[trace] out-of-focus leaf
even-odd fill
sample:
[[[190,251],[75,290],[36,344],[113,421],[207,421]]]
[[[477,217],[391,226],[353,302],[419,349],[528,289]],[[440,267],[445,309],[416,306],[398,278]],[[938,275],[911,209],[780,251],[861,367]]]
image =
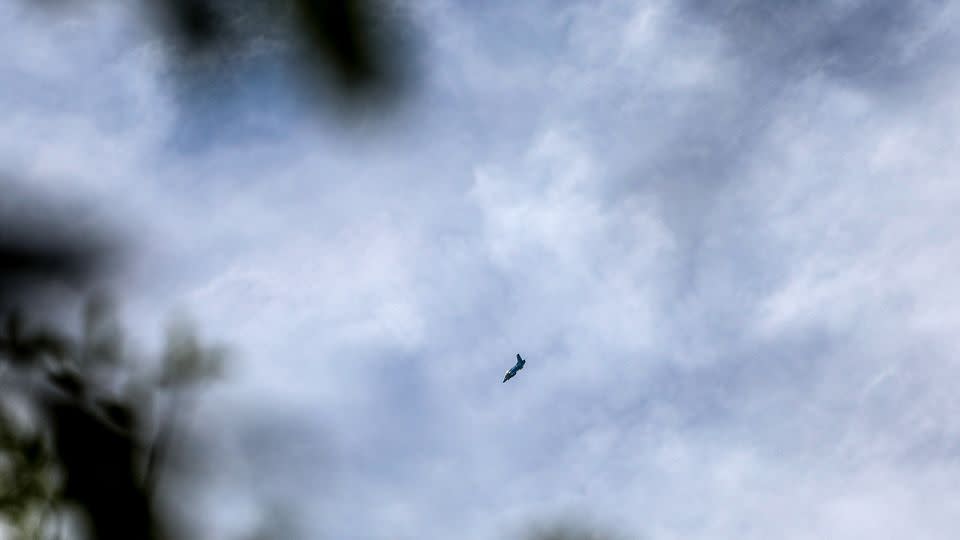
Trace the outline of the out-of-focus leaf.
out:
[[[25,326],[23,315],[19,309],[12,309],[8,313],[0,339],[0,358],[4,358],[8,361],[19,365],[36,364],[45,357],[52,358],[62,363],[72,348],[69,339],[46,328],[28,331]]]
[[[168,330],[162,368],[158,383],[162,387],[181,387],[211,380],[223,374],[226,352],[224,348],[216,346],[205,346],[201,344],[191,325],[183,321],[172,323]]]
[[[125,336],[117,320],[113,301],[104,294],[97,294],[90,299],[86,306],[84,314],[84,329],[83,342],[80,360],[82,364],[95,366],[112,365],[119,365],[124,357]]]

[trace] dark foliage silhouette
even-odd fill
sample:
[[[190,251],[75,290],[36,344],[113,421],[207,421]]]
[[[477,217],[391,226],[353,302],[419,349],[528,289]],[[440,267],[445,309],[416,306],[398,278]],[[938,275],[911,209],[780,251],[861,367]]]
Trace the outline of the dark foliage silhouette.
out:
[[[187,326],[179,325],[171,333],[157,374],[125,354],[123,334],[110,301],[89,288],[101,282],[106,259],[117,256],[103,247],[110,243],[89,235],[70,241],[77,215],[63,221],[40,217],[48,214],[21,190],[16,210],[0,213],[0,230],[4,231],[0,257],[0,318],[0,397],[0,459],[10,471],[0,486],[0,514],[23,534],[55,522],[66,508],[79,509],[80,521],[93,539],[166,538],[164,518],[158,514],[155,500],[158,476],[168,448],[163,444],[174,424],[153,412],[155,400],[165,395],[178,399],[221,371],[223,351],[202,346]],[[89,295],[79,336],[74,336],[45,319],[63,305]],[[158,424],[165,426],[154,434],[151,427]]]

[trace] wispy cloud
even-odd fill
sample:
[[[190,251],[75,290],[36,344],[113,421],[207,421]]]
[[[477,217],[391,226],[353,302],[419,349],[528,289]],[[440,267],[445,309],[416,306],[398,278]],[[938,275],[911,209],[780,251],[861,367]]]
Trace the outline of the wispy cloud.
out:
[[[0,42],[13,52],[0,66],[0,103],[11,116],[0,128],[0,163],[39,181],[84,191],[150,231],[130,308],[144,322],[158,306],[185,305],[215,334],[242,351],[243,374],[222,395],[223,407],[241,402],[250,415],[231,420],[237,462],[224,461],[222,490],[250,488],[297,497],[312,529],[339,538],[490,538],[540,517],[576,510],[646,538],[953,538],[960,527],[956,505],[957,404],[953,394],[960,285],[954,274],[960,192],[955,186],[958,131],[956,8],[941,2],[626,2],[607,1],[588,5],[425,3],[415,10],[425,29],[426,83],[401,114],[382,124],[343,131],[323,128],[296,109],[273,108],[256,97],[282,91],[249,73],[250,101],[184,105],[174,100],[162,56],[123,13],[104,8],[62,23],[37,19],[13,3],[0,9]],[[518,351],[530,362],[509,385],[498,381]],[[288,448],[270,446],[271,432],[288,428],[299,434]],[[247,515],[240,501],[224,504],[219,522]],[[233,111],[256,119],[232,125]]]

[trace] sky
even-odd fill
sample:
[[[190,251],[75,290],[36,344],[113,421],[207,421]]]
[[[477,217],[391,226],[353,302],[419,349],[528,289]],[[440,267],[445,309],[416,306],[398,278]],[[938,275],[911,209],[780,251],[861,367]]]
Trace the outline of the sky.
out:
[[[632,539],[953,539],[960,533],[960,366],[955,330],[960,320],[960,185],[960,104],[960,6],[934,0],[707,1],[475,2],[428,0],[403,6],[417,30],[419,80],[400,107],[345,123],[329,107],[307,108],[272,65],[276,54],[264,43],[188,82],[134,9],[103,2],[55,18],[18,0],[0,3],[0,100],[0,168],[43,192],[68,192],[93,203],[93,214],[141,240],[121,288],[125,320],[146,349],[155,344],[170,313],[187,312],[208,339],[225,342],[234,353],[229,377],[209,392],[190,419],[194,432],[215,431],[202,488],[180,503],[209,527],[206,538],[236,539],[261,518],[264,504],[279,504],[295,517],[307,537],[344,539],[507,538],[534,522],[578,515]],[[528,363],[507,385],[500,382],[518,352]]]

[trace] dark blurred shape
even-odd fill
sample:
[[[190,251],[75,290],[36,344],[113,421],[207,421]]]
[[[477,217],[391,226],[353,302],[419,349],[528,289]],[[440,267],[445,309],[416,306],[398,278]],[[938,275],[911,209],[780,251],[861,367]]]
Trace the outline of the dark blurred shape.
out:
[[[38,296],[52,289],[71,290],[75,293],[96,284],[99,279],[108,277],[121,256],[121,243],[101,227],[89,222],[89,214],[76,204],[63,198],[37,196],[34,191],[25,189],[24,183],[0,176],[0,281],[0,315],[9,315],[14,305],[23,305],[28,299],[32,305]]]
[[[183,413],[182,399],[191,396],[198,383],[220,372],[223,360],[221,352],[208,357],[208,352],[222,349],[201,345],[192,330],[183,326],[168,344],[163,372],[176,374],[149,388],[146,394],[119,392],[103,384],[102,372],[90,370],[107,368],[118,374],[128,371],[135,375],[139,367],[128,363],[79,363],[76,358],[65,367],[52,367],[47,363],[23,360],[15,366],[20,378],[0,379],[0,396],[16,391],[26,397],[39,420],[31,427],[36,435],[17,438],[5,416],[10,412],[0,403],[0,460],[12,459],[16,475],[10,482],[0,482],[0,514],[17,523],[28,509],[69,505],[80,510],[91,538],[101,540],[138,538],[147,540],[175,538],[168,533],[179,526],[176,519],[161,512],[157,492],[173,448],[169,442],[176,437],[178,415]],[[53,468],[63,473],[61,483],[41,490],[38,486],[48,486],[43,479]],[[164,413],[153,414],[153,401],[166,397],[172,404]],[[84,348],[71,345],[65,349],[81,355]],[[12,358],[7,350],[1,350],[0,363]],[[56,335],[55,330],[42,329],[41,335]],[[49,448],[41,446],[44,439],[52,441]],[[158,432],[152,436],[150,426],[159,426]],[[30,343],[33,333],[20,340]],[[41,457],[43,467],[35,465]]]
[[[97,274],[103,259],[102,247],[91,244],[83,245],[89,241],[82,239],[68,239],[54,226],[43,229],[20,229],[11,223],[0,221],[0,277],[0,308],[8,307],[19,298],[29,295],[39,288],[51,285],[63,285],[69,287],[80,287],[90,282]]]
[[[149,487],[141,484],[138,467],[141,451],[132,430],[120,430],[105,422],[91,410],[74,400],[66,399],[48,404],[50,428],[55,435],[55,452],[62,467],[66,472],[62,494],[63,500],[79,505],[87,516],[92,538],[103,539],[157,538],[155,525],[148,497]],[[133,419],[133,412],[127,407],[116,404],[111,407],[114,415],[120,414]]]
[[[64,338],[44,329],[34,330],[28,334],[24,327],[23,314],[21,310],[14,308],[6,312],[6,319],[0,335],[0,357],[4,357],[11,363],[17,365],[24,365],[33,364],[48,359],[62,361],[69,351],[70,343]],[[0,272],[0,278],[4,278],[4,274]]]
[[[396,96],[413,69],[410,41],[411,26],[399,16],[396,7],[377,0],[239,0],[232,2],[209,0],[151,0],[146,15],[179,55],[179,63],[194,64],[192,60],[202,58],[214,61],[200,62],[182,73],[189,73],[199,65],[205,69],[236,68],[237,64],[229,65],[241,57],[258,54],[258,48],[269,42],[271,62],[292,62],[305,88],[310,93],[322,95],[325,99],[346,98],[349,103],[355,100],[379,100]],[[334,93],[329,95],[325,90],[331,82]]]
[[[0,363],[9,363],[24,380],[40,381],[27,387],[12,380],[2,392],[22,391],[39,417],[37,432],[53,441],[46,458],[64,472],[61,489],[56,495],[49,489],[36,504],[53,505],[53,499],[78,505],[84,511],[93,539],[152,538],[152,526],[144,486],[138,483],[136,467],[141,445],[135,439],[138,419],[133,406],[114,400],[88,401],[99,390],[86,373],[66,368],[64,361],[80,349],[66,333],[36,323],[37,297],[49,288],[79,293],[103,276],[111,255],[105,235],[83,225],[83,215],[75,207],[40,198],[10,181],[1,185],[5,200],[0,206],[0,314],[4,321],[0,344]],[[29,466],[38,454],[35,439],[7,440],[2,453],[26,461],[20,473],[43,475]],[[14,489],[13,497],[28,506],[33,499]],[[105,307],[94,303],[87,315],[102,313]],[[31,481],[19,482],[29,486]]]
[[[81,279],[90,274],[95,260],[82,246],[53,245],[41,238],[35,238],[29,243],[12,241],[6,237],[0,239],[0,271],[9,276],[30,276],[34,278],[42,278]]]
[[[84,397],[85,387],[83,382],[77,373],[69,371],[61,371],[59,372],[53,372],[48,375],[50,381],[55,387],[66,395],[72,398],[80,399]]]
[[[386,62],[391,51],[378,41],[383,37],[376,34],[386,20],[377,21],[374,12],[374,4],[365,0],[295,0],[294,21],[298,24],[307,45],[306,55],[320,54],[332,67],[338,81],[347,92],[364,90],[387,81],[387,67]]]
[[[0,183],[0,336],[0,516],[10,523],[21,537],[39,537],[43,528],[60,519],[64,509],[75,508],[79,511],[78,524],[95,540],[170,539],[178,519],[162,512],[156,496],[178,427],[174,414],[184,408],[179,404],[203,382],[221,374],[225,354],[221,348],[203,345],[189,325],[175,326],[162,359],[161,376],[144,373],[145,367],[131,361],[124,347],[124,332],[116,318],[113,301],[103,293],[89,295],[109,281],[119,254],[118,243],[101,227],[93,227],[82,208],[9,181]],[[81,335],[75,337],[45,319],[47,310],[56,311],[80,295],[90,297],[82,313]],[[157,411],[156,401],[171,403],[167,410]],[[16,422],[17,411],[29,420]]]
[[[224,37],[226,26],[223,16],[213,5],[209,0],[154,0],[159,6],[161,10],[160,15],[164,17],[168,33],[174,37],[191,52],[201,50],[214,44]]]

